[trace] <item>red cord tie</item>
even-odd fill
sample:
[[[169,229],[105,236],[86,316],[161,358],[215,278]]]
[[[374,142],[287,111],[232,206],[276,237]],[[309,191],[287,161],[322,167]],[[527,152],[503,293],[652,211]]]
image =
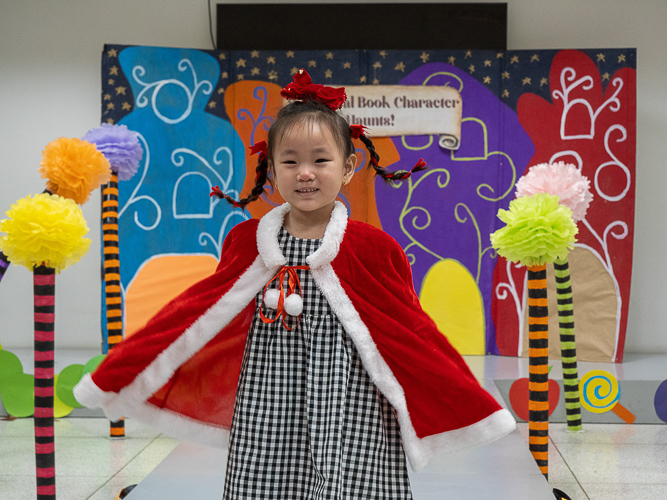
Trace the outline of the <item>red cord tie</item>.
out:
[[[272,309],[276,309],[276,317],[272,319],[267,318],[264,314],[260,304],[260,317],[263,322],[267,324],[273,323],[282,316],[282,320],[283,324],[287,330],[293,330],[286,324],[285,315],[297,316],[297,325],[300,319],[303,308],[303,304],[301,296],[301,287],[298,275],[297,270],[310,270],[309,266],[283,266],[274,277],[265,285],[262,304]],[[272,304],[264,304],[267,297],[267,292],[272,290],[276,290],[278,294],[276,307],[272,307]],[[288,281],[287,299],[285,296],[283,283],[287,275]],[[274,280],[278,280],[279,288],[270,290],[269,287]],[[298,286],[298,295],[295,292]]]

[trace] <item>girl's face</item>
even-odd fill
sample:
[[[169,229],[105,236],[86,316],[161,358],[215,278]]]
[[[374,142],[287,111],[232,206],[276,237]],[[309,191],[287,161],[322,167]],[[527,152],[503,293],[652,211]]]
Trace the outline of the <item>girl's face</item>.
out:
[[[329,218],[341,186],[348,183],[353,176],[357,160],[355,154],[345,158],[329,129],[314,123],[295,126],[285,134],[275,146],[269,166],[273,171],[276,187],[285,201],[291,204],[291,216],[305,223],[318,223]]]

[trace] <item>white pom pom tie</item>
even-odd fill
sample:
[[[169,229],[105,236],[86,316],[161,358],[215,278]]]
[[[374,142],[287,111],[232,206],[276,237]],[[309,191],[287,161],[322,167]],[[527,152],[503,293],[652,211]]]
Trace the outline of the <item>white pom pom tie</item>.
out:
[[[301,296],[295,293],[288,296],[285,300],[284,305],[284,309],[287,314],[291,316],[300,316],[302,312],[303,308],[303,302]]]
[[[309,266],[283,266],[274,277],[265,286],[263,303],[268,308],[276,310],[276,316],[272,319],[266,318],[260,306],[260,317],[263,322],[269,324],[275,322],[281,315],[283,324],[287,330],[293,330],[287,324],[285,320],[285,315],[297,316],[297,325],[300,319],[300,316],[303,310],[303,301],[301,297],[301,286],[297,271],[300,270],[310,270]],[[288,279],[287,298],[285,298],[284,283],[286,276]],[[270,289],[271,282],[277,280],[279,287],[276,289]],[[295,292],[298,286],[298,293]]]
[[[263,299],[263,302],[266,307],[270,309],[275,310],[278,308],[278,304],[280,295],[280,291],[277,289],[270,289],[265,292]]]

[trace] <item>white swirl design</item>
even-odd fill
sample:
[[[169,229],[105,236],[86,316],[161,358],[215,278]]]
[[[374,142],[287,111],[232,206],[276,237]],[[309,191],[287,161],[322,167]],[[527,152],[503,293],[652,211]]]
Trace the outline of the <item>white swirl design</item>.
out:
[[[140,80],[146,73],[145,67],[139,65],[135,66],[132,71],[132,75],[135,81],[143,87],[136,100],[136,107],[141,108],[148,106],[149,100],[146,95],[151,89],[153,90],[150,101],[153,111],[158,118],[165,123],[170,124],[175,124],[183,121],[191,114],[195,98],[201,87],[204,95],[210,95],[214,89],[213,83],[207,80],[198,81],[196,72],[194,67],[189,59],[182,59],[177,66],[180,72],[185,72],[189,68],[192,74],[194,88],[191,90],[189,86],[177,79],[169,79],[159,80],[151,83]],[[188,104],[186,110],[177,118],[172,119],[165,116],[158,110],[157,99],[160,92],[166,85],[175,85],[183,89],[187,97]]]
[[[127,201],[119,211],[118,218],[120,219],[128,207],[141,200],[146,200],[153,204],[157,213],[155,222],[150,225],[145,225],[139,221],[138,211],[134,211],[134,220],[137,226],[146,231],[150,231],[156,228],[160,223],[162,214],[161,209],[157,201],[152,197],[145,195],[137,196],[137,193],[140,189],[143,183],[149,168],[150,162],[150,149],[143,135],[137,132],[137,136],[141,140],[145,154],[145,162],[141,178],[135,187],[132,193]]]

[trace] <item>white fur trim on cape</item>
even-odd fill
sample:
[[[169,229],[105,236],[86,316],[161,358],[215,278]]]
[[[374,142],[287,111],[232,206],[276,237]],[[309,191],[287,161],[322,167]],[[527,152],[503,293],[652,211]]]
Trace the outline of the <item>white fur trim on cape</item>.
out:
[[[266,214],[259,222],[257,233],[257,248],[265,264],[270,267],[277,266],[282,266],[286,264],[286,259],[280,249],[277,236],[283,224],[284,217],[289,212],[290,206],[287,202]],[[347,225],[347,209],[343,203],[336,201],[320,247],[312,254],[306,260],[311,269],[315,269],[331,263],[338,253]]]
[[[379,352],[366,326],[343,289],[337,276],[330,264],[318,269],[312,269],[312,274],[318,286],[326,298],[330,306],[355,344],[365,368],[374,383],[396,410],[400,426],[404,449],[414,471],[420,471],[438,449],[444,448],[450,451],[460,450],[492,441],[512,431],[516,425],[514,419],[508,410],[500,410],[481,421],[467,427],[420,439],[417,435],[409,414],[403,389]]]

